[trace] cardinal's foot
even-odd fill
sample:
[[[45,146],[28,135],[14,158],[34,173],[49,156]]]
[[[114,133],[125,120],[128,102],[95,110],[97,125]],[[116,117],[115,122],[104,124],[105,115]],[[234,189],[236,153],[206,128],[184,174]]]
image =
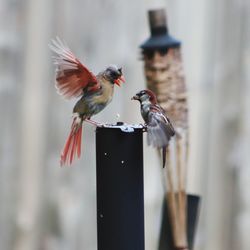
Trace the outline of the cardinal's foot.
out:
[[[103,127],[104,125],[104,124],[96,122],[90,119],[86,119],[85,121],[91,124],[96,126],[97,127]]]

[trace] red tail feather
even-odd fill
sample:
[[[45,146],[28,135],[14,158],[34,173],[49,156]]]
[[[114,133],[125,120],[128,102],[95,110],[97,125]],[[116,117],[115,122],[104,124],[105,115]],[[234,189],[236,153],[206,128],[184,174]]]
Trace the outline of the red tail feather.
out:
[[[82,121],[79,117],[75,117],[72,124],[71,129],[71,131],[67,139],[63,150],[61,155],[61,159],[60,162],[61,166],[66,165],[71,165],[73,161],[77,154],[78,159],[79,158],[80,158],[81,152],[81,148],[82,128]]]

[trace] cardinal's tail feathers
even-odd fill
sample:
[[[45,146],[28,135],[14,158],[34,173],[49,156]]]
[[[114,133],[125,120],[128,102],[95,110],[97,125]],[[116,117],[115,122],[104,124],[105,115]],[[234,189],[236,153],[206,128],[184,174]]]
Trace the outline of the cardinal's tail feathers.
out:
[[[80,158],[81,152],[81,148],[82,128],[82,124],[83,120],[78,115],[73,117],[73,120],[70,133],[66,141],[65,145],[61,154],[61,158],[60,162],[61,166],[66,165],[71,165],[77,154],[78,159],[79,158]]]

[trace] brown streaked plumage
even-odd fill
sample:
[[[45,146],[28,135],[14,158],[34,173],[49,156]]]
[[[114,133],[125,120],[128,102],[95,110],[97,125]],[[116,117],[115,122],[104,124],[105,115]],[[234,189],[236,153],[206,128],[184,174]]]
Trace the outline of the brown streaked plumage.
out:
[[[147,138],[148,144],[158,148],[163,148],[163,167],[165,166],[166,156],[166,147],[168,146],[170,138],[175,135],[175,131],[169,119],[166,115],[164,111],[157,103],[155,94],[149,90],[142,90],[132,97],[133,100],[139,100],[141,107],[141,114],[146,124],[147,128]]]

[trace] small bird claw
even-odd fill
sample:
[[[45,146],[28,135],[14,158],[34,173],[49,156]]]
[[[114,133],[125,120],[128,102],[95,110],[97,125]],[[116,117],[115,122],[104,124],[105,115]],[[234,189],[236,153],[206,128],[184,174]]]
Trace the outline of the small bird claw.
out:
[[[91,124],[96,126],[97,127],[104,127],[104,124],[96,122],[92,120],[88,119],[85,120],[85,121]]]

